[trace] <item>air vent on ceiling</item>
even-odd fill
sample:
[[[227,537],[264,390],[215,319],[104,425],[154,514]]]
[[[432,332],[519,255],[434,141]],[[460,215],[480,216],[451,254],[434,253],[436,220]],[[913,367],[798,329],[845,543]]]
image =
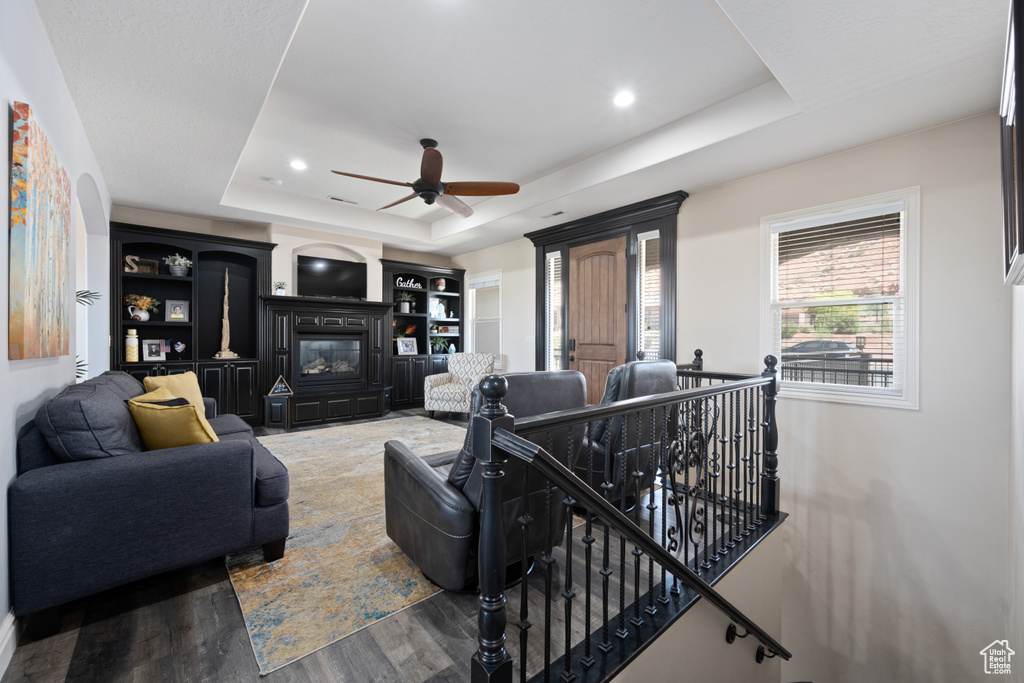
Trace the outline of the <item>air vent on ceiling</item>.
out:
[[[550,214],[542,217],[542,219],[545,219],[559,216],[564,214],[565,212],[561,210],[560,210]]]
[[[330,194],[327,198],[334,201],[351,204],[356,205],[357,202],[336,196]]]

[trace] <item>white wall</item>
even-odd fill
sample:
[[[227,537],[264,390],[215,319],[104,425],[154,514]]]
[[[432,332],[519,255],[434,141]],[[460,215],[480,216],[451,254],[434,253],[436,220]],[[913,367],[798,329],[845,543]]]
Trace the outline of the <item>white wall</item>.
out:
[[[451,257],[445,255],[411,251],[396,248],[385,245],[383,248],[383,253],[382,258],[424,265],[430,265],[442,267],[456,267]]]
[[[118,206],[112,209],[112,220],[125,223],[274,243],[278,245],[272,252],[271,281],[287,282],[286,295],[295,295],[295,256],[299,254],[363,262],[367,262],[367,300],[380,302],[382,295],[382,268],[380,262],[384,248],[380,241],[276,223],[267,224],[217,220]]]
[[[981,648],[1006,635],[1010,362],[1010,291],[1002,286],[999,136],[996,115],[986,115],[752,177],[690,195],[679,215],[678,357],[685,358],[697,345],[705,350],[706,368],[758,371],[759,227],[760,217],[917,185],[921,187],[920,411],[910,411],[782,399],[779,406],[782,507],[792,515],[782,529],[786,541],[782,641],[795,655],[783,668],[783,680],[848,681],[962,681],[981,674]]]
[[[259,241],[270,241],[270,224],[239,221],[218,220],[121,206],[114,206],[111,211],[111,221],[152,227]]]
[[[1009,534],[1008,539],[1009,557],[1007,595],[1008,603],[1008,629],[1006,634],[1011,646],[1018,653],[1019,662],[1024,662],[1024,650],[1020,650],[1020,644],[1024,643],[1024,287],[1012,287],[1013,313],[1012,348],[1012,394],[1010,404],[1012,439],[1012,448],[1009,466]],[[1024,672],[1024,663],[1016,665],[1018,672]]]
[[[700,599],[685,615],[670,626],[666,634],[655,641],[613,679],[614,683],[649,683],[673,681],[779,683],[782,667],[780,658],[768,658],[759,664],[755,661],[758,642],[753,636],[726,643],[725,636],[731,620],[710,603]],[[715,590],[778,641],[781,631],[781,594],[770,587],[778,586],[782,578],[784,547],[779,529],[765,538],[715,586]]]
[[[29,104],[72,182],[72,194],[81,200],[82,182],[93,183],[88,191],[95,201],[81,202],[88,236],[106,234],[110,203],[106,188],[34,3],[30,0],[5,0],[0,25],[0,118],[4,131],[10,131],[10,107],[13,100]],[[7,485],[16,473],[15,448],[17,434],[34,415],[40,404],[66,385],[74,381],[77,346],[73,321],[70,355],[57,358],[12,361],[0,360],[0,409],[0,477],[4,483],[0,492],[0,613],[6,613],[10,605],[7,552]],[[9,623],[3,621],[0,625],[0,670],[6,667],[13,648]],[[88,288],[101,292],[105,299],[94,307],[106,309],[106,297],[109,293],[109,274],[105,271],[95,278],[91,262]],[[0,281],[8,288],[8,239],[0,241]],[[0,145],[0,156],[5,178],[10,167],[9,144]],[[0,334],[8,338],[7,316],[5,312],[0,317]],[[5,191],[4,219],[9,215],[9,193]],[[105,341],[107,334],[104,323],[96,335]],[[68,278],[69,289],[76,277],[73,271]],[[75,254],[77,246],[74,241],[70,252]]]
[[[280,224],[271,224],[269,240],[277,244],[272,255],[272,280],[287,282],[286,295],[296,295],[295,263],[297,255],[312,256],[367,263],[367,301],[378,301],[382,300],[383,284],[383,272],[380,260],[382,256],[382,243],[379,241]]]
[[[535,370],[535,346],[534,341],[535,319],[535,246],[527,239],[523,238],[512,242],[454,257],[453,261],[454,267],[466,269],[466,281],[476,275],[496,271],[501,271],[501,349],[503,372],[520,372]]]

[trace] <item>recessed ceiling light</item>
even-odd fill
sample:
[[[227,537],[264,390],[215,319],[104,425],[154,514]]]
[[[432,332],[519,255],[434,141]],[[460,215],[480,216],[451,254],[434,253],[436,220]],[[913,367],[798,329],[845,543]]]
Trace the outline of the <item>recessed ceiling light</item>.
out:
[[[633,92],[623,90],[617,93],[613,100],[614,104],[620,107],[625,107],[631,105],[635,99]]]
[[[306,170],[308,167],[307,163],[299,159],[295,159],[290,162],[290,166],[294,169],[299,171]]]

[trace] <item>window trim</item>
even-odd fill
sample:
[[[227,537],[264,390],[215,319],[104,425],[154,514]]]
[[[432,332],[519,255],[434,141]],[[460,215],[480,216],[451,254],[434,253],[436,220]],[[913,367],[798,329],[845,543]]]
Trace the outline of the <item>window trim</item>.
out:
[[[777,282],[772,261],[772,230],[782,226],[792,229],[836,222],[874,213],[894,203],[902,203],[904,215],[901,239],[901,286],[905,307],[905,334],[906,372],[901,394],[881,394],[846,385],[827,385],[785,381],[779,381],[779,397],[915,410],[919,409],[919,291],[920,265],[920,186],[906,188],[804,209],[767,216],[761,219],[760,239],[761,267],[760,346],[763,355],[775,355],[772,298]]]

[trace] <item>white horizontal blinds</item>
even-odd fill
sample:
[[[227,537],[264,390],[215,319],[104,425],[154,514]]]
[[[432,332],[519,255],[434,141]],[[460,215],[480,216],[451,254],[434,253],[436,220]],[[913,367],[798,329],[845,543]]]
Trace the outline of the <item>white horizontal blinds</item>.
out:
[[[470,283],[473,305],[473,350],[478,353],[491,353],[500,361],[501,352],[500,343],[500,320],[501,316],[500,303],[500,277],[496,277],[475,281]]]
[[[655,360],[660,358],[661,330],[660,314],[661,310],[661,278],[660,255],[660,239],[656,231],[638,236],[637,262],[638,276],[637,299],[639,315],[637,316],[639,348],[643,350],[645,360]]]
[[[811,221],[772,227],[774,348],[781,356],[782,380],[848,386],[867,391],[901,394],[906,368],[906,323],[903,278],[903,219],[900,204],[875,207],[876,213],[859,209],[850,219],[816,225]]]
[[[545,322],[547,341],[546,370],[563,370],[562,364],[563,348],[563,329],[562,265],[562,260],[560,252],[546,253],[545,264],[546,297],[545,306]]]

